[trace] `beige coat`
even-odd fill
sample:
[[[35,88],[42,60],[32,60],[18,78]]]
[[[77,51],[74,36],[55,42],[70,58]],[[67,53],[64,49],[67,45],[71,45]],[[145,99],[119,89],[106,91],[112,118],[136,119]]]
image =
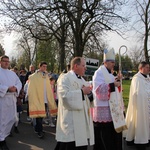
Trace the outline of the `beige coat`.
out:
[[[81,89],[84,84],[86,87],[86,81],[82,78],[83,79],[78,79],[73,71],[71,71],[61,76],[57,85],[59,105],[58,103],[58,115],[56,133],[56,140],[62,142],[68,142],[75,141],[77,147],[78,146],[88,145],[88,143],[87,139],[90,139],[90,145],[94,145],[94,139],[93,124],[91,116],[89,110],[90,112],[90,103],[88,97],[84,94],[85,99],[83,102],[82,98],[82,94]]]
[[[44,96],[44,88],[46,91],[46,95],[48,103],[47,103],[50,110],[50,114],[52,115],[56,115],[57,111],[56,103],[55,102],[52,91],[48,75],[43,76],[42,73],[37,71],[33,74],[29,76],[29,81],[28,90],[27,94],[28,92],[29,109],[29,113],[30,117],[34,118],[39,117],[45,117],[46,115],[45,107]],[[44,84],[45,81],[45,85]],[[45,86],[45,88],[43,87]]]

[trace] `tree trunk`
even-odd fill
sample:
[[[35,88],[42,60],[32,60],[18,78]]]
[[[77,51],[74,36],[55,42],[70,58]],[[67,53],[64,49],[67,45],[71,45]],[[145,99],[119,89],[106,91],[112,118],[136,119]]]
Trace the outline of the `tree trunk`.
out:
[[[147,48],[148,42],[148,32],[145,33],[144,44],[144,50],[145,58],[146,62],[149,62],[148,47]]]
[[[64,39],[60,40],[63,41],[59,43],[60,49],[60,71],[62,72],[65,68],[65,45],[63,44],[65,44],[63,40]]]

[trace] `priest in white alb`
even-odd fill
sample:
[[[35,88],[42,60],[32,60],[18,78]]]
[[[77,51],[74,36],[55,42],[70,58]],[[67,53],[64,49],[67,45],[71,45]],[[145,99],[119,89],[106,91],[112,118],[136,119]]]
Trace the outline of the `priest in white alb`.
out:
[[[122,131],[126,129],[125,119],[124,119],[122,103],[122,98],[118,88],[119,88],[121,84],[119,80],[120,76],[122,75],[118,75],[118,79],[116,81],[114,76],[112,73],[113,68],[114,70],[115,62],[115,54],[113,49],[109,51],[108,50],[104,50],[103,64],[98,68],[94,74],[93,79],[93,85],[94,103],[94,107],[92,112],[94,124],[95,142],[94,149],[92,150],[105,150],[103,149],[112,150],[122,150]]]
[[[5,150],[9,150],[9,149],[6,144],[5,138],[10,134],[11,129],[13,125],[16,121],[17,117],[16,104],[16,98],[19,94],[20,90],[22,87],[22,85],[19,78],[18,77],[14,72],[9,70],[9,57],[5,55],[0,58],[0,65],[1,63],[0,72],[0,149]]]
[[[149,143],[150,145],[150,84],[149,71],[150,67],[148,62],[147,62],[144,61],[139,64],[139,72],[133,76],[130,88],[129,101],[126,117],[126,121],[128,129],[126,135],[127,146],[128,145],[135,145],[137,149],[138,150],[146,150],[146,145],[147,147]]]

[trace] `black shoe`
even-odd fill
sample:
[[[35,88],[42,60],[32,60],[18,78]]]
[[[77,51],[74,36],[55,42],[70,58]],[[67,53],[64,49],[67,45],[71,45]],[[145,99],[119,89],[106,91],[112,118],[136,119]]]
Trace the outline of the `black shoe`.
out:
[[[35,129],[34,128],[34,133],[38,134],[37,133],[39,132]]]
[[[134,140],[132,141],[126,141],[127,146],[134,146],[135,144],[134,145]]]
[[[13,135],[12,130],[9,135],[9,137],[13,137]]]
[[[146,150],[146,144],[135,144],[137,150]]]
[[[0,141],[0,150],[9,150],[9,148],[7,146],[5,141]]]
[[[39,138],[43,138],[44,137],[44,133],[43,132],[39,132],[38,135]]]
[[[19,133],[19,131],[17,127],[15,127],[14,130],[15,133]]]

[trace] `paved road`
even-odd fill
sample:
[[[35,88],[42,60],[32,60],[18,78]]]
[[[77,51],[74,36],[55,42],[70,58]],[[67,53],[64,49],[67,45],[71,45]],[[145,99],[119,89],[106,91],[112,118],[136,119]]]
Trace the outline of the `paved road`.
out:
[[[21,115],[21,122],[18,127],[18,128],[20,132],[19,134],[13,133],[13,136],[11,137],[7,137],[6,142],[7,140],[7,144],[10,149],[11,150],[54,150],[55,144],[56,146],[55,133],[55,128],[52,128],[47,125],[44,125],[45,136],[44,139],[40,139],[36,136],[38,135],[34,133],[33,128],[31,125],[31,123],[26,121],[26,111],[22,111],[24,112]],[[133,147],[127,147],[125,142],[123,143],[124,147],[124,150],[135,150],[135,148]],[[89,147],[88,150],[92,150],[92,147]]]

